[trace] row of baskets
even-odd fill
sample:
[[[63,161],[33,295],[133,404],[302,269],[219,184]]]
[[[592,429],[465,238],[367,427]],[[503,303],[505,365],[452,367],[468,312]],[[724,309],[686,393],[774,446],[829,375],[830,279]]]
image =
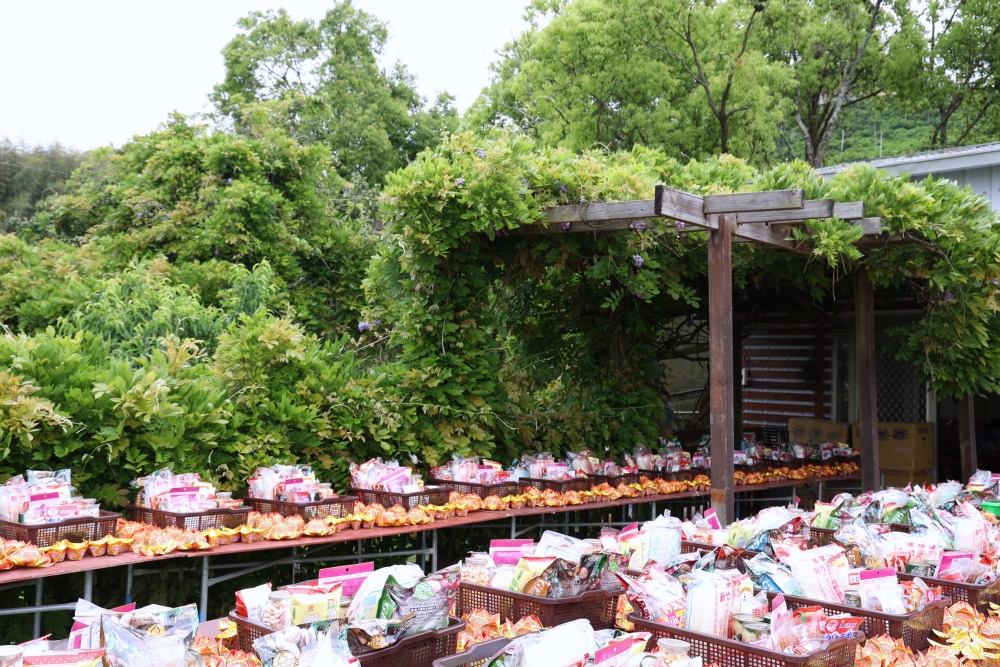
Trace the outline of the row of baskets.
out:
[[[589,490],[592,485],[607,482],[613,484],[638,482],[641,475],[637,473],[614,477],[599,476],[562,481],[528,479],[491,485],[451,482],[446,485],[430,486],[419,492],[405,493],[350,488],[349,495],[302,503],[260,499],[246,499],[244,508],[228,509],[221,508],[195,513],[175,513],[133,505],[125,506],[129,517],[133,520],[161,527],[175,526],[180,528],[201,531],[213,528],[236,528],[247,523],[249,512],[276,513],[286,516],[301,515],[306,521],[329,516],[343,518],[353,514],[355,503],[359,500],[367,504],[378,503],[386,507],[401,505],[408,510],[421,505],[445,505],[451,492],[472,493],[484,498],[493,495],[505,496],[518,494],[523,487],[534,486],[539,489],[570,490]],[[120,513],[103,511],[98,516],[69,519],[53,524],[24,524],[0,520],[0,539],[30,542],[43,548],[65,539],[71,542],[93,541],[115,533]]]
[[[617,600],[622,591],[593,591],[574,598],[549,599],[462,582],[456,607],[457,617],[480,608],[505,618],[517,619],[527,615],[536,615],[544,627],[551,627],[574,620],[587,619],[595,630],[614,628]],[[650,632],[652,645],[659,638],[681,639],[690,643],[692,657],[702,657],[705,664],[715,663],[723,667],[801,667],[806,664],[827,667],[850,667],[854,663],[855,646],[863,637],[834,642],[822,654],[792,655],[751,646],[737,641],[658,623],[633,614],[628,617],[638,631]],[[466,653],[455,655],[457,635],[464,629],[466,623],[453,616],[449,628],[440,631],[416,634],[387,649],[357,657],[364,667],[462,667],[478,667],[504,647],[510,639],[497,639],[474,647]],[[919,611],[903,615],[893,615],[785,595],[786,604],[792,609],[809,606],[821,606],[827,614],[848,614],[865,618],[861,629],[865,636],[888,635],[903,639],[907,646],[915,650],[926,650],[933,628],[941,628],[945,607],[951,602],[944,601],[928,605]],[[274,631],[232,612],[229,619],[236,623],[239,649],[247,651],[252,650],[253,641]]]

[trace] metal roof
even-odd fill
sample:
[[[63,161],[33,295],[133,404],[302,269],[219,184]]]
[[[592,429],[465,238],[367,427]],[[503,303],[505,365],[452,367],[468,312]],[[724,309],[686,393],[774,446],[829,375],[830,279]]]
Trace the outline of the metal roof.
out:
[[[903,156],[891,157],[834,165],[817,169],[819,174],[829,177],[855,164],[868,163],[893,175],[904,173],[915,175],[925,175],[929,173],[941,173],[974,168],[1000,166],[1000,142],[950,148],[923,152]]]

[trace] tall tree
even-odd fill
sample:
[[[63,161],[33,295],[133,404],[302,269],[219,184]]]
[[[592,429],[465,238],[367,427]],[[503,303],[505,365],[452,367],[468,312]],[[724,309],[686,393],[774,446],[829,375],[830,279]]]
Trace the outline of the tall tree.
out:
[[[929,143],[934,149],[990,139],[1000,126],[1000,4],[994,0],[930,0],[921,3],[914,0],[913,12],[908,19],[912,37],[895,42],[887,62],[892,87],[902,107],[916,111],[928,109],[934,112],[935,122]]]
[[[698,97],[703,100],[717,126],[720,152],[749,156],[770,149],[784,106],[778,96],[789,84],[787,67],[782,63],[768,60],[758,49],[761,18],[770,8],[767,0],[731,0],[717,3],[710,0],[656,0],[649,2],[632,2],[634,10],[648,27],[644,43],[676,65],[689,77]]]
[[[572,2],[536,0],[530,9],[531,28],[503,49],[493,68],[493,80],[469,114],[474,126],[515,124],[544,142],[577,150],[597,146],[618,149],[640,144],[659,148],[676,157],[701,157],[721,152],[756,158],[771,149],[785,105],[778,93],[788,85],[787,65],[768,62],[750,39],[756,28],[756,9],[742,0],[714,4],[703,0],[576,0]],[[732,26],[741,27],[736,38]]]
[[[352,5],[350,0],[340,0],[320,21],[294,20],[283,10],[251,13],[236,23],[243,32],[228,43],[222,51],[226,69],[225,81],[215,87],[212,98],[220,112],[240,123],[256,122],[269,116],[286,126],[299,141],[324,143],[331,149],[345,178],[361,177],[378,184],[386,173],[406,164],[420,149],[437,142],[441,131],[455,129],[458,117],[451,104],[453,98],[443,93],[430,108],[416,90],[414,79],[400,63],[388,72],[380,67],[376,58],[382,53],[389,35],[385,23]]]
[[[805,160],[815,167],[822,167],[829,146],[844,110],[861,101],[873,98],[882,91],[882,72],[888,40],[899,30],[898,11],[906,12],[905,5],[898,7],[890,0],[789,0],[761,17],[766,27],[765,51],[770,58],[791,64],[795,85],[789,92],[795,125],[801,133]],[[782,138],[794,157],[796,153],[791,139],[783,131]]]

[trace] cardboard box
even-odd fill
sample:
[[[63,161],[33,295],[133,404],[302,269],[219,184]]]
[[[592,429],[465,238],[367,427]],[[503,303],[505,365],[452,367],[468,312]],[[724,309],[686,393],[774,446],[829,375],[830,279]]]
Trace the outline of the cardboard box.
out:
[[[879,462],[883,468],[895,470],[921,471],[931,469],[934,465],[934,424],[926,422],[913,423],[878,422]],[[860,446],[860,423],[853,422],[851,429],[855,449]]]
[[[883,468],[884,489],[893,487],[902,488],[909,484],[926,484],[931,482],[931,470],[896,470]]]
[[[845,423],[834,422],[830,421],[798,418],[790,418],[788,422],[790,442],[806,444],[810,439],[817,444],[826,442],[849,443],[849,425]]]

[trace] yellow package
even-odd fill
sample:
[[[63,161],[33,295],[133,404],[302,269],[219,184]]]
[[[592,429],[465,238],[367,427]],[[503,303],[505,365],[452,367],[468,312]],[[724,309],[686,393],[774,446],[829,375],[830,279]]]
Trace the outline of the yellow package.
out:
[[[556,556],[522,556],[514,570],[508,590],[515,592],[523,592],[529,582],[542,575],[547,568],[555,562]]]
[[[297,625],[327,620],[329,606],[327,594],[318,593],[293,593],[291,597],[291,625]]]

